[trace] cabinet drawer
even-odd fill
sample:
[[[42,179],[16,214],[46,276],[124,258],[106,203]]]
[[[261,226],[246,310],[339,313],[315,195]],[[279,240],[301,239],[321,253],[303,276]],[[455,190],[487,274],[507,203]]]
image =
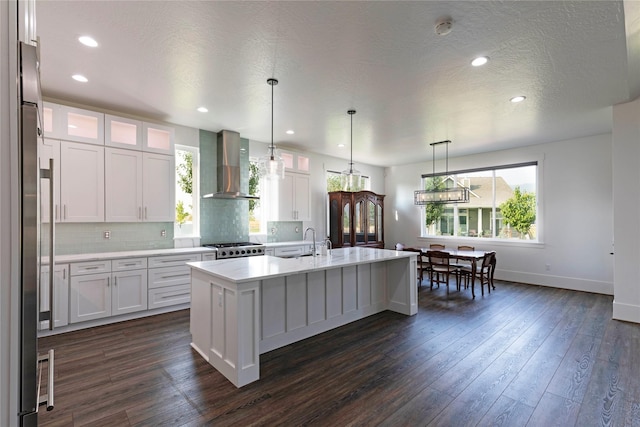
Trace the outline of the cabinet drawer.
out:
[[[112,260],[112,268],[111,266],[113,272],[120,271],[132,270],[137,269],[147,269],[147,258],[126,258],[124,259],[120,259]]]
[[[205,261],[216,260],[216,253],[206,253],[202,254],[202,261]]]
[[[105,260],[101,261],[97,261],[74,263],[70,263],[70,275],[72,276],[90,274],[104,273],[107,272],[107,273],[111,272],[111,260]]]
[[[150,309],[186,303],[190,302],[190,284],[178,285],[159,288],[149,289],[148,294],[148,308]]]
[[[151,268],[159,267],[182,266],[188,262],[192,262],[201,261],[201,254],[187,254],[183,255],[172,255],[164,256],[148,257],[148,267]]]
[[[148,289],[179,285],[190,285],[190,267],[184,265],[177,267],[169,267],[149,269],[148,272]]]

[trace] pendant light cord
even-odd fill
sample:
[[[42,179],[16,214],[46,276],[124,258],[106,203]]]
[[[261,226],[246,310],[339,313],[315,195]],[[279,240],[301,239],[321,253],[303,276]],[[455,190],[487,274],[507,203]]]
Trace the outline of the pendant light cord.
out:
[[[273,135],[274,129],[274,91],[273,86],[277,85],[278,84],[278,80],[274,78],[271,78],[267,80],[267,82],[272,87],[271,112],[271,139],[270,156],[270,160],[275,160],[274,153]]]
[[[350,174],[353,174],[353,116],[356,112],[356,110],[349,110],[348,113],[351,117],[351,136],[350,161],[349,168]]]

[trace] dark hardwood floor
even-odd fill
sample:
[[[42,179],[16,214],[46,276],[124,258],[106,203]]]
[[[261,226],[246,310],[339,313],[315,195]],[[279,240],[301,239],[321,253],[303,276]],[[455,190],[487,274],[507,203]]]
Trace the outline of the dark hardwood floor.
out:
[[[189,310],[39,339],[40,349],[56,349],[55,411],[40,411],[40,426],[156,426],[301,425],[470,426],[640,426],[640,325],[611,320],[613,297],[520,284],[496,282],[496,290],[472,300],[469,291],[447,293],[424,285],[419,292],[419,313],[411,318],[387,311],[295,344],[261,355],[261,379],[238,390],[190,348]]]

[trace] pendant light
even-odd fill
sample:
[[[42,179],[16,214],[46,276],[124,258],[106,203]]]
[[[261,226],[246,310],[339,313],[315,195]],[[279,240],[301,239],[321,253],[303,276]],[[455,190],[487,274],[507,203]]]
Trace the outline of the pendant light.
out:
[[[273,86],[278,85],[278,80],[274,78],[270,78],[266,81],[271,87],[271,144],[266,155],[260,161],[260,176],[267,179],[284,179],[285,169],[285,165],[283,159],[276,153],[273,141],[273,115],[274,117]]]
[[[357,112],[354,110],[348,110],[347,114],[348,113],[351,117],[351,150],[350,157],[349,168],[342,171],[342,185],[343,191],[347,191],[352,192],[361,190],[361,173],[353,167],[353,115]]]
[[[458,186],[447,189],[445,184],[445,188],[433,188],[429,190],[418,190],[414,191],[414,205],[425,205],[433,203],[439,204],[456,203],[465,203],[469,202],[469,188],[462,186]],[[435,147],[439,145],[446,144],[446,158],[444,180],[448,180],[448,145],[452,142],[449,140],[442,141],[431,143],[433,154],[433,173],[431,176],[434,180],[436,176],[435,171]],[[423,179],[428,176],[423,175]]]

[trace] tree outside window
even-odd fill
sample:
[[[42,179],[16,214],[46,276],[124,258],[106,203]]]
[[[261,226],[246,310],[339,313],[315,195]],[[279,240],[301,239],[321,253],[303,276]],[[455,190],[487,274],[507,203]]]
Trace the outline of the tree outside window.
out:
[[[423,236],[448,236],[482,238],[517,239],[537,239],[536,219],[537,205],[536,195],[537,161],[526,164],[483,169],[451,172],[446,177],[442,175],[438,176],[427,175],[423,176],[423,185],[427,190],[457,187],[465,187],[469,189],[469,203],[426,204],[423,211]]]
[[[194,192],[196,185],[196,170],[198,151],[195,147],[176,146],[175,153],[176,169],[176,196],[175,219],[174,236],[179,237],[192,236],[197,234],[197,204],[194,200]]]
[[[250,234],[260,233],[262,229],[261,223],[262,215],[262,206],[259,200],[249,200],[249,230]],[[255,196],[260,196],[260,182],[259,163],[250,160],[249,165],[249,194]]]

